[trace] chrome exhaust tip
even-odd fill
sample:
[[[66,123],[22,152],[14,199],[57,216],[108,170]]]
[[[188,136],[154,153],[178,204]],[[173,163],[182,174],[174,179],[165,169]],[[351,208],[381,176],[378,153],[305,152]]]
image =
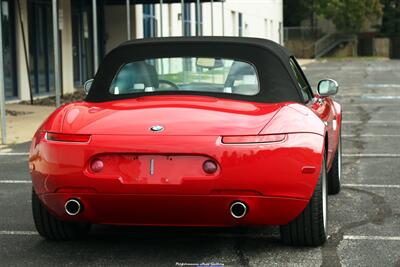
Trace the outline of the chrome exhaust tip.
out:
[[[68,215],[73,216],[74,216],[80,213],[82,209],[82,206],[80,202],[76,199],[68,199],[70,200],[66,201],[65,206],[64,204],[65,211]]]
[[[233,217],[237,219],[243,218],[246,215],[248,210],[247,205],[240,201],[235,201],[237,202],[233,202],[230,207],[230,212],[232,216]]]

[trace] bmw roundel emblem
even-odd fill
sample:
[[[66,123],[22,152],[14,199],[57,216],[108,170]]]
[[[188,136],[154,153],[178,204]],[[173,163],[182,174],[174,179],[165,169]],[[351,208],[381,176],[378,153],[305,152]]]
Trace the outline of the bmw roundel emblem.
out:
[[[152,126],[150,129],[151,131],[156,132],[160,132],[164,130],[164,127],[160,125],[154,125],[156,126]]]

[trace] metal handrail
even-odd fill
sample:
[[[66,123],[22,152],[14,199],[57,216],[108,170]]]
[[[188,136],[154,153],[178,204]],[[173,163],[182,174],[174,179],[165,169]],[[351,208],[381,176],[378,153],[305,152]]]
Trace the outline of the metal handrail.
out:
[[[307,40],[311,40],[313,39],[315,40],[321,37],[322,33],[322,28],[318,27],[310,27],[301,26],[297,27],[284,27],[284,40],[287,41],[293,39]]]
[[[318,55],[322,50],[326,48],[331,44],[337,40],[337,34],[333,33],[329,34],[328,34],[314,43],[314,56]]]
[[[349,40],[354,39],[355,36],[351,34],[331,33],[329,33],[324,36],[318,40],[316,42],[305,48],[305,50],[313,51],[313,53],[314,57],[315,57],[320,54],[323,50],[328,48],[331,44],[332,45],[337,42],[343,40]]]

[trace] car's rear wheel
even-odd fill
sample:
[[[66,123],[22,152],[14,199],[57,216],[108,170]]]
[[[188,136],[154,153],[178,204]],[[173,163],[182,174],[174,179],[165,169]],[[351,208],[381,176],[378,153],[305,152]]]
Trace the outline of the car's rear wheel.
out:
[[[341,175],[342,169],[341,171],[342,157],[342,144],[341,135],[339,132],[339,137],[338,146],[333,160],[331,169],[328,173],[328,193],[331,194],[336,194],[340,192],[341,186]]]
[[[56,218],[48,212],[39,199],[33,189],[32,191],[32,209],[34,221],[36,228],[40,235],[49,240],[73,240],[81,238],[87,235],[90,229],[90,224],[85,223],[69,222],[62,221]]]
[[[326,162],[324,157],[319,178],[312,197],[307,206],[300,215],[288,224],[280,227],[281,236],[282,242],[288,245],[303,246],[318,246],[325,243],[327,236],[327,214],[328,210],[327,187]]]

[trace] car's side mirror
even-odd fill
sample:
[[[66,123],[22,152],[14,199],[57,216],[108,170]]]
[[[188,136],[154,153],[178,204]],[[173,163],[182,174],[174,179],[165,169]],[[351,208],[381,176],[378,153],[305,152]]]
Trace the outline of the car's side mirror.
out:
[[[91,88],[92,84],[94,80],[95,79],[91,79],[87,80],[84,84],[84,90],[85,94],[88,94]]]
[[[334,95],[338,92],[339,86],[337,82],[335,80],[331,79],[322,79],[318,84],[318,93],[323,97]]]

